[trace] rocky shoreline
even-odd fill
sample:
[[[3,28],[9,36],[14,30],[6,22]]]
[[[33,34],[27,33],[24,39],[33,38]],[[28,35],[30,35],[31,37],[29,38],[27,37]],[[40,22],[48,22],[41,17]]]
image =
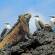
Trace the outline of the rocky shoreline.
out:
[[[35,32],[31,37],[30,35],[31,38],[25,41],[22,41],[13,46],[11,47],[13,48],[7,48],[0,50],[0,55],[55,55],[55,33],[53,32],[41,31],[37,31],[39,32]]]

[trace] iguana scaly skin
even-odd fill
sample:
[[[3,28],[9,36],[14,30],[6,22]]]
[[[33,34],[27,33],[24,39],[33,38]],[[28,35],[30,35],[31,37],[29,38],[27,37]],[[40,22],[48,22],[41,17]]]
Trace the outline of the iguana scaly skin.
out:
[[[17,35],[18,35],[18,41],[20,41],[23,38],[23,36],[25,34],[26,31],[28,33],[29,30],[28,30],[28,25],[27,25],[26,19],[27,20],[25,16],[20,16],[19,23],[17,23],[17,24],[9,34],[7,34],[1,42],[0,42],[0,49],[5,48],[7,45],[11,43],[14,43],[15,39],[17,38]],[[24,31],[24,34],[23,34],[22,30]],[[22,32],[20,33],[20,31]],[[22,29],[22,30],[21,30]]]

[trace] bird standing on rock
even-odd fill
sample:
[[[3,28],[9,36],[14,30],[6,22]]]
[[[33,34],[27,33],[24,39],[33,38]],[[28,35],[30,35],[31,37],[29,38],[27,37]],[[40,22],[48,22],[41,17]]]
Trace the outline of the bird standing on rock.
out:
[[[35,22],[37,29],[39,30],[44,28],[44,22],[43,24],[42,19],[41,21],[39,16],[34,16],[36,17]]]
[[[5,38],[3,37],[6,36],[7,34],[11,29],[12,28],[10,24],[9,23],[5,23],[5,27],[1,34],[1,39]]]
[[[55,16],[49,16],[51,17],[50,22],[50,24],[54,32],[55,32]]]

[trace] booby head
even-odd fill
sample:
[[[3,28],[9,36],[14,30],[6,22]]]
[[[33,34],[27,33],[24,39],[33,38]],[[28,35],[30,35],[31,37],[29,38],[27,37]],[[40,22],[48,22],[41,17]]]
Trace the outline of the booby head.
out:
[[[9,23],[5,23],[5,28],[10,29],[12,28],[10,24]]]
[[[55,18],[55,16],[50,16],[51,18]]]
[[[38,22],[40,20],[38,15],[33,17],[37,17],[36,18]]]
[[[49,16],[51,17],[50,21],[54,23],[55,23],[55,16]]]

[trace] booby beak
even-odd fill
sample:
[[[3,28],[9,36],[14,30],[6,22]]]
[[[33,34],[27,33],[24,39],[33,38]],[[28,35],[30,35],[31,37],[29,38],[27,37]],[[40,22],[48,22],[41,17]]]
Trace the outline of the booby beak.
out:
[[[50,16],[48,17],[55,18],[55,16]]]
[[[39,17],[38,14],[37,16],[33,16],[35,17]]]

